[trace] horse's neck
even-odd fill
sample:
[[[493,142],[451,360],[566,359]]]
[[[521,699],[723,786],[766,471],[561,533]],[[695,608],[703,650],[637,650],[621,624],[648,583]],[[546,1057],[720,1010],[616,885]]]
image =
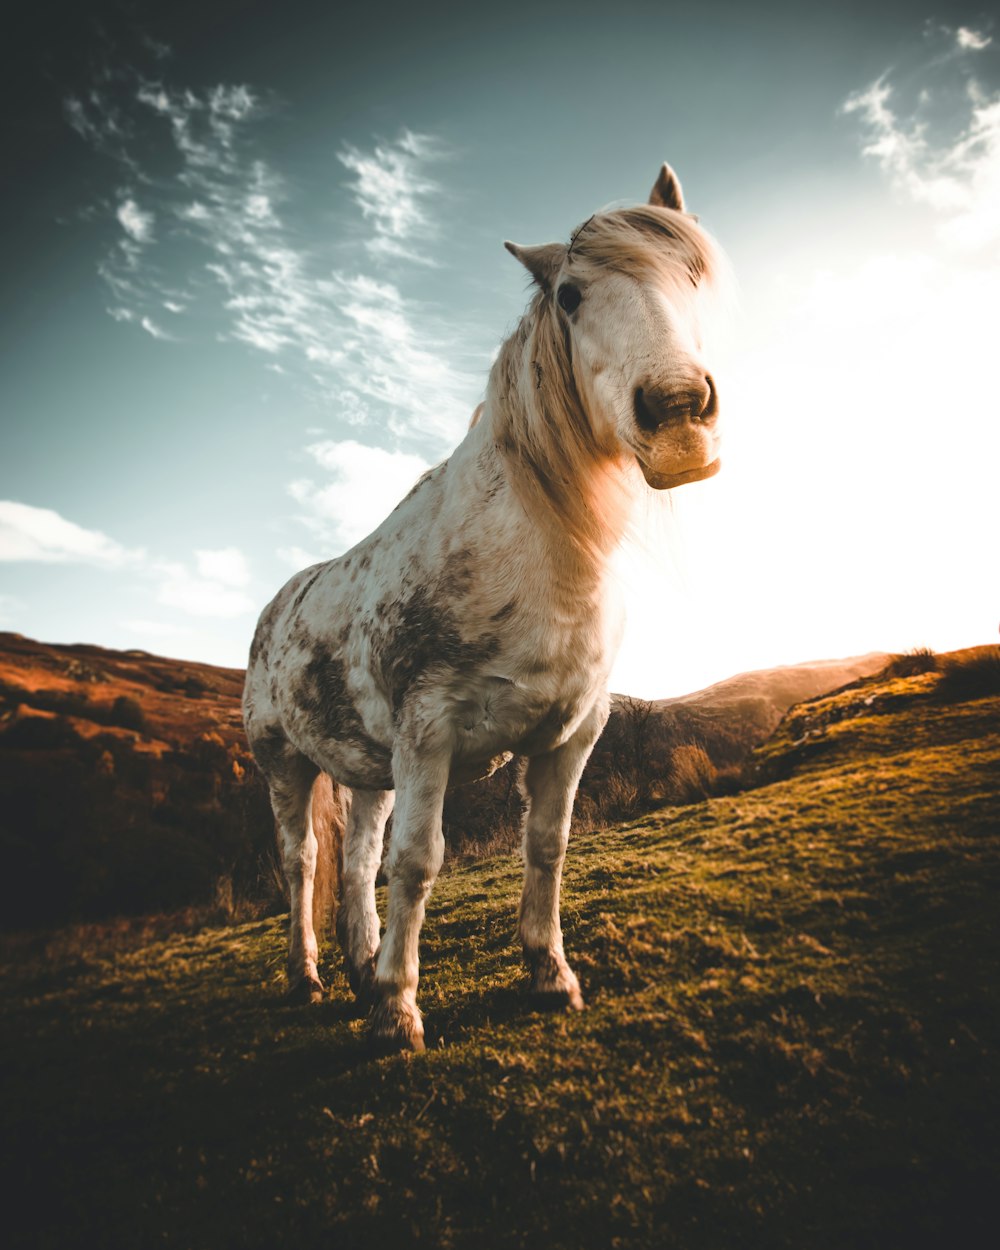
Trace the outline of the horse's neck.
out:
[[[497,444],[496,396],[488,393],[482,416],[451,463],[468,475],[467,498],[487,501],[468,521],[474,526],[478,521],[485,527],[480,543],[501,542],[507,559],[517,560],[527,580],[583,607],[602,601],[611,571],[611,559],[631,519],[624,506],[610,516],[614,523],[604,527],[597,542],[585,540],[567,524],[562,524],[552,507],[537,504],[544,491],[526,495],[516,489],[511,479],[514,470],[511,455]],[[596,463],[591,468],[592,480],[577,483],[582,496],[600,493],[605,487],[604,477],[615,474],[613,465]]]

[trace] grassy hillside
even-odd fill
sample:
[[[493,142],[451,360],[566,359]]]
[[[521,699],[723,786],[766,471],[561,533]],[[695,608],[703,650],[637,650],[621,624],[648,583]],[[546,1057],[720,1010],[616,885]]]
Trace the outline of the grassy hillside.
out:
[[[944,688],[934,673],[869,682],[795,709],[761,756],[761,786],[739,795],[656,812],[622,827],[574,838],[562,905],[567,945],[589,1004],[583,1015],[544,1016],[528,1009],[513,937],[520,871],[513,855],[454,866],[439,879],[424,925],[422,995],[430,1048],[423,1056],[370,1059],[341,974],[329,967],[330,1001],[312,1010],[282,1004],[283,922],[278,919],[172,939],[124,954],[82,946],[72,934],[7,946],[2,1007],[7,1224],[21,1246],[350,1247],[417,1244],[439,1247],[785,1247],[792,1250],[994,1246],[999,1116],[1000,695]]]

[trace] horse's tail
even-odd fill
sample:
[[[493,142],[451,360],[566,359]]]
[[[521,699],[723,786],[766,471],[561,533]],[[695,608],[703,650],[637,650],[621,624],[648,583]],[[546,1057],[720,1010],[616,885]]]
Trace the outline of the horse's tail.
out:
[[[317,935],[330,934],[335,923],[341,883],[342,857],[347,815],[350,803],[350,791],[321,772],[314,782],[311,795],[313,828],[318,844],[318,850],[313,899],[313,927]]]

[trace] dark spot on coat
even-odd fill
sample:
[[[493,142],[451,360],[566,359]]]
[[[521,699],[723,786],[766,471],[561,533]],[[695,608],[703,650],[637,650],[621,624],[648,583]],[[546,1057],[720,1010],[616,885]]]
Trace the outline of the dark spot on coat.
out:
[[[437,586],[439,594],[450,599],[457,597],[467,592],[473,583],[476,554],[473,549],[464,548],[447,556]]]
[[[505,619],[512,614],[516,607],[516,601],[512,600],[506,603],[495,613],[489,618],[493,621],[500,621]]]
[[[319,565],[304,582],[295,597],[291,605],[290,614],[294,617],[299,610],[304,599],[326,565]]]
[[[312,730],[317,736],[354,744],[374,762],[388,765],[390,752],[368,734],[348,689],[343,661],[326,645],[315,640],[310,643],[312,658],[303,671],[295,691],[295,701],[309,716]]]
[[[253,756],[266,778],[281,773],[283,764],[298,753],[288,740],[279,726],[269,725],[257,731],[248,739]]]
[[[490,634],[474,639],[462,638],[455,614],[446,606],[439,592],[433,597],[426,585],[416,587],[408,598],[392,602],[384,600],[379,606],[377,620],[372,632],[372,655],[373,665],[389,695],[394,714],[398,718],[407,697],[412,690],[430,684],[433,674],[472,672],[498,654],[501,645],[498,636]]]
[[[259,662],[267,666],[274,629],[278,618],[285,608],[292,596],[296,596],[296,608],[301,600],[301,596],[318,576],[324,566],[320,565],[312,569],[302,571],[291,578],[281,589],[261,613],[251,645],[248,667],[252,667]]]

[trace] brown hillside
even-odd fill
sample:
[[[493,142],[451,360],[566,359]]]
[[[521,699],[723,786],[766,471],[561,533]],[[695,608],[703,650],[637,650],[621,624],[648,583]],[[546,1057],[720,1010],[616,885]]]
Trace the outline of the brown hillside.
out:
[[[13,634],[0,634],[0,844],[6,869],[1,886],[3,926],[17,928],[217,902],[226,910],[234,896],[260,895],[270,873],[273,833],[267,798],[244,742],[239,706],[243,671],[157,657],[141,651],[118,652],[94,646],[51,646]]]

